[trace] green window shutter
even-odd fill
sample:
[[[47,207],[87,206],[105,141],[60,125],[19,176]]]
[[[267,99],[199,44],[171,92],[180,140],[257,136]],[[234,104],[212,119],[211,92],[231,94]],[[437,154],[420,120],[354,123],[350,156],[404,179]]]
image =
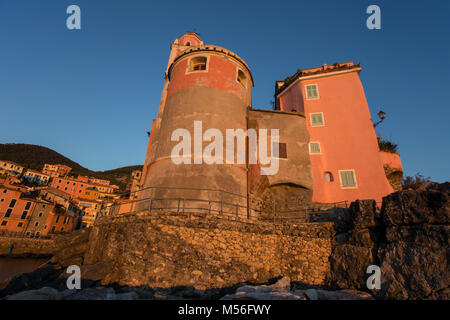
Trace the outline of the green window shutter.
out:
[[[318,96],[318,94],[317,85],[308,85],[306,86],[307,94],[307,98],[317,98]]]
[[[310,143],[310,152],[313,153],[320,153],[320,144],[318,143]]]
[[[341,171],[341,176],[342,186],[345,187],[352,187],[356,186],[355,178],[354,176],[354,172],[352,171]]]
[[[323,118],[321,113],[317,114],[311,114],[311,124],[312,126],[319,125],[323,125]]]

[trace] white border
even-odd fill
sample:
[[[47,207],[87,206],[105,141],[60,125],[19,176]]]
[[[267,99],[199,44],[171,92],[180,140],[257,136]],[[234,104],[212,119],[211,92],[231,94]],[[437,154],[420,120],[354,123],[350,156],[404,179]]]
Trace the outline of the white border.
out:
[[[356,178],[356,174],[354,169],[341,169],[343,170],[338,170],[340,183],[341,189],[357,189],[358,187],[357,179]],[[345,172],[346,171],[352,171],[354,176],[355,184],[355,186],[348,187],[344,187],[342,184],[341,172]]]
[[[209,64],[211,56],[209,55],[203,54],[200,54],[191,56],[187,59],[187,63],[186,67],[185,74],[200,73],[205,73],[209,72]],[[207,59],[206,64],[206,69],[204,70],[195,70],[191,71],[189,70],[190,68],[191,61],[193,58],[197,58],[198,57],[204,57]]]
[[[310,84],[305,84],[304,86],[305,92],[305,96],[306,100],[316,100],[320,99],[320,95],[318,87],[318,84],[316,83],[308,83]],[[312,86],[315,85],[317,90],[317,97],[313,98],[308,98],[307,88],[308,86]]]
[[[319,141],[311,141],[308,143],[309,153],[311,155],[321,155],[322,153],[322,149],[321,145]],[[313,143],[317,143],[319,146],[320,152],[318,153],[313,153],[311,150],[311,144]]]
[[[321,127],[325,126],[325,124],[323,112],[314,112],[309,114],[310,116],[310,126],[313,127]],[[322,116],[322,124],[317,125],[313,125],[312,119],[312,115],[316,115],[317,114],[321,114]]]

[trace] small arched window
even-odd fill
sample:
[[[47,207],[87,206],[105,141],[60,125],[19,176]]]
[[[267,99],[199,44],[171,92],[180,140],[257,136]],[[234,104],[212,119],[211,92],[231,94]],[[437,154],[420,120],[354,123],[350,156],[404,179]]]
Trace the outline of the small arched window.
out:
[[[186,44],[186,46],[190,46],[190,42],[186,42],[185,46]]]
[[[324,174],[324,178],[325,182],[333,182],[334,180],[333,176],[331,172],[325,172]]]
[[[206,57],[198,56],[200,57],[195,57],[190,60],[190,71],[195,71],[206,70],[207,60],[207,58]]]
[[[238,69],[237,80],[240,83],[245,86],[246,84],[246,76],[244,72],[242,70]]]

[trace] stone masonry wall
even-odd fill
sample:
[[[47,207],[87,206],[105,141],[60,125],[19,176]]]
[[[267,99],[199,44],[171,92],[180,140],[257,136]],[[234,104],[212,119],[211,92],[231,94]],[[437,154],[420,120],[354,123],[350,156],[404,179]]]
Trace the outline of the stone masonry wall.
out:
[[[84,264],[106,263],[112,267],[109,274],[103,278],[102,284],[117,283],[121,285],[135,286],[146,285],[157,287],[192,286],[200,289],[229,287],[244,281],[263,282],[279,276],[289,276],[292,280],[312,284],[323,284],[330,269],[329,258],[332,249],[333,229],[331,223],[290,225],[263,223],[247,223],[230,219],[208,217],[204,215],[186,216],[167,213],[153,214],[144,216],[133,216],[112,218],[100,218],[91,231],[87,252],[84,258]]]
[[[48,256],[53,254],[54,248],[54,244],[53,240],[45,239],[32,239],[24,238],[4,237],[0,237],[0,256],[7,256],[10,247],[13,246],[10,256],[20,257],[21,256],[41,256],[39,255]]]

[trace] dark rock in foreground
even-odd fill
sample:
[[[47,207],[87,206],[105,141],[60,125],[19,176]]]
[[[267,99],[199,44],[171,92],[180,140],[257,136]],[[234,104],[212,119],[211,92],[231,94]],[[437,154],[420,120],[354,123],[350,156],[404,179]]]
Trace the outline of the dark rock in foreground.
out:
[[[422,190],[407,190],[396,192],[384,198],[380,213],[376,211],[373,201],[357,201],[352,204],[349,210],[351,228],[342,234],[335,236],[342,241],[337,241],[330,258],[331,268],[329,283],[332,287],[368,290],[365,281],[369,275],[365,273],[368,265],[378,265],[381,269],[381,289],[372,291],[378,299],[448,299],[450,278],[448,260],[450,255],[449,246],[449,232],[450,210],[449,198],[450,184],[431,184]]]

